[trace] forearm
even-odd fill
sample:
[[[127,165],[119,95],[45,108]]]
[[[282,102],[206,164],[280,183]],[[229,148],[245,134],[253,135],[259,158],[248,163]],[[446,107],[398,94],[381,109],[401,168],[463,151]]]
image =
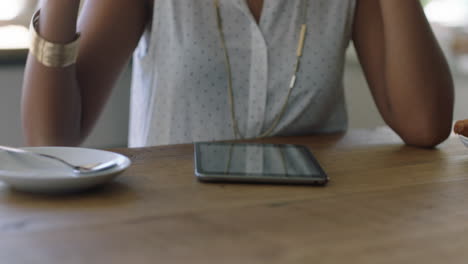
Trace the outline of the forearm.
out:
[[[45,0],[41,7],[41,17],[39,23],[39,34],[44,38],[49,41],[57,43],[67,43],[72,41],[76,38],[77,19],[80,2],[80,0]]]
[[[55,67],[47,67],[38,62],[34,56],[30,55],[26,67],[23,87],[22,110],[23,127],[28,145],[77,145],[81,139],[81,97],[77,82],[75,65],[63,68]],[[68,43],[76,39],[76,28],[79,0],[48,0],[43,2],[37,31],[41,37],[51,42],[60,43]]]
[[[443,54],[424,15],[423,10],[418,0],[380,0],[384,30],[385,48],[385,57],[384,73],[387,103],[390,115],[390,124],[404,137],[425,137],[429,142],[431,137],[436,141],[447,136],[451,126],[453,106],[453,85],[450,71]]]

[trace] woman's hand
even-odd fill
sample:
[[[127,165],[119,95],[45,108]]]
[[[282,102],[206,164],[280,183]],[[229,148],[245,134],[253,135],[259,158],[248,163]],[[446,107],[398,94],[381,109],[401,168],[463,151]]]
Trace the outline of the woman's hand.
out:
[[[466,120],[460,120],[455,123],[454,128],[454,132],[457,134],[464,135],[462,136],[468,137],[468,119],[464,119]]]

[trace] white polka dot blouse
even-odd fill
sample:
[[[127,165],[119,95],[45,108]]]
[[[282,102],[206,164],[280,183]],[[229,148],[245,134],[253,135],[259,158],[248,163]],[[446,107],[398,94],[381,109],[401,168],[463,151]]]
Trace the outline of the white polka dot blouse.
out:
[[[136,147],[234,139],[227,81],[228,76],[223,47],[221,43],[213,0],[158,0],[154,2],[153,21],[148,26],[134,54],[129,133],[129,147]],[[281,110],[288,91],[296,60],[296,49],[303,19],[300,0],[265,0],[260,21],[254,19],[245,0],[220,0],[220,7],[226,46],[230,59],[235,117],[242,135],[253,139],[270,127]],[[346,49],[350,41],[356,0],[304,0],[308,2],[306,23],[308,30],[295,86],[289,98],[286,110],[271,135],[300,135],[316,133],[325,133],[346,130],[347,118],[343,86],[343,72]]]

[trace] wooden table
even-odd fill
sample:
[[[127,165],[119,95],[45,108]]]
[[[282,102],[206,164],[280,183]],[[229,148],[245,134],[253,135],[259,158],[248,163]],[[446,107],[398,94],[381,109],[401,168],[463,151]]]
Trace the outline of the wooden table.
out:
[[[468,259],[468,151],[454,136],[435,150],[421,149],[404,146],[398,138],[385,127],[373,130],[351,131],[344,135],[336,135],[265,139],[260,142],[304,144],[309,146],[332,179],[327,187],[233,184],[206,184],[198,182],[193,175],[193,147],[189,145],[114,150],[130,156],[135,164],[113,183],[104,188],[81,194],[62,196],[44,196],[19,193],[0,186],[0,264],[32,263],[36,264],[153,263],[358,263],[466,263]]]

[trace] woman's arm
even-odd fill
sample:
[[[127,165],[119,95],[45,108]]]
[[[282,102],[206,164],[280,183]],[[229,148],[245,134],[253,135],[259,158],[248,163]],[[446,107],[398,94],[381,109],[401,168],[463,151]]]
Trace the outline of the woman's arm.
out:
[[[81,33],[80,45],[76,64],[65,68],[57,68],[45,67],[36,60],[34,56],[30,55],[27,62],[23,86],[22,109],[23,128],[28,145],[79,145],[91,131],[108,97],[115,82],[123,69],[136,46],[146,24],[150,18],[147,0],[85,0],[79,19],[77,17],[80,0],[46,0],[42,3],[38,31],[41,37],[51,42],[68,43],[74,39],[77,31]]]
[[[390,127],[396,131],[407,144],[424,147],[431,147],[437,145],[447,138],[451,130],[454,95],[452,79],[448,65],[427,21],[422,8],[418,0],[357,0],[357,6],[353,37],[354,43],[375,102],[383,118]]]

